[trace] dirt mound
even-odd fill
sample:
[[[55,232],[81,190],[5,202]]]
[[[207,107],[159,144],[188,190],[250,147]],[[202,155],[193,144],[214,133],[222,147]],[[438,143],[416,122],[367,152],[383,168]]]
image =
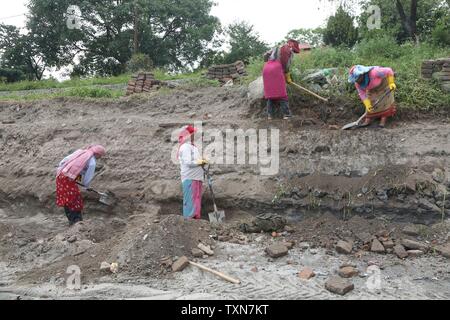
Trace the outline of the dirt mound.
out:
[[[166,258],[173,259],[177,257],[185,256],[192,257],[191,250],[197,247],[200,242],[207,245],[212,245],[214,241],[210,238],[211,230],[211,226],[208,221],[201,220],[199,221],[187,220],[180,216],[171,215],[166,217],[159,223],[148,226],[141,230],[132,242],[130,249],[123,253],[127,264],[124,268],[123,271],[133,275],[159,276],[168,270],[160,263]]]

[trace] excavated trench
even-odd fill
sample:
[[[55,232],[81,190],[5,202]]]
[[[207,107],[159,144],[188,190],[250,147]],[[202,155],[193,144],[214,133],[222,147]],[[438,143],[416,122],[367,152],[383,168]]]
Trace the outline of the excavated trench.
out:
[[[343,132],[332,129],[358,117],[354,109],[342,104],[337,107],[320,105],[306,99],[293,97],[292,108],[295,116],[289,123],[281,120],[265,121],[261,107],[247,100],[245,88],[215,88],[188,91],[176,90],[171,94],[125,98],[117,102],[98,102],[63,99],[33,103],[0,103],[0,118],[7,120],[0,127],[0,259],[0,297],[3,287],[17,295],[27,291],[32,297],[53,296],[38,286],[47,283],[57,287],[64,286],[67,266],[78,265],[83,269],[83,283],[111,282],[118,288],[122,282],[143,283],[163,291],[182,288],[181,297],[188,295],[190,285],[205,293],[199,286],[206,285],[209,293],[219,292],[221,297],[268,298],[271,293],[281,298],[330,297],[316,284],[307,287],[290,284],[286,294],[277,284],[290,274],[285,260],[268,265],[260,247],[273,239],[257,240],[259,235],[234,235],[238,244],[216,243],[218,254],[208,263],[251,280],[246,289],[220,288],[214,280],[194,272],[175,276],[160,269],[160,258],[190,255],[191,246],[200,241],[207,242],[216,231],[205,221],[193,225],[176,219],[181,215],[182,199],[178,165],[170,163],[170,155],[176,144],[170,141],[174,130],[194,121],[203,121],[204,129],[279,129],[279,172],[271,176],[261,175],[260,165],[211,165],[218,208],[226,211],[228,221],[225,230],[236,230],[239,223],[251,221],[258,213],[277,213],[285,216],[298,231],[292,235],[294,240],[313,243],[319,252],[313,256],[298,251],[292,252],[292,258],[302,264],[323,266],[339,264],[339,257],[330,258],[326,252],[340,239],[355,238],[361,232],[376,233],[379,229],[400,230],[406,224],[414,223],[426,225],[432,230],[425,240],[448,242],[448,226],[434,227],[450,216],[450,128],[447,114],[436,118],[431,113],[421,118],[431,120],[421,123],[406,113],[390,124],[387,130],[366,129],[361,131]],[[110,190],[120,199],[116,207],[109,208],[99,203],[95,195],[86,193],[85,222],[69,229],[63,211],[54,204],[54,172],[56,164],[72,150],[92,143],[102,143],[107,149],[107,156],[100,160],[94,187],[101,191]],[[419,261],[414,277],[421,272],[437,275],[427,268],[431,260],[442,273],[438,278],[446,280],[438,285],[425,281],[423,287],[411,285],[408,290],[418,290],[426,297],[446,295],[445,289],[448,284],[448,263],[431,256]],[[110,277],[97,270],[102,261],[117,261],[121,267],[120,275]],[[268,268],[263,276],[244,272],[249,265],[245,253]],[[207,221],[207,213],[213,211],[212,201],[205,184],[202,217]],[[396,296],[392,291],[383,298],[407,296],[405,289]],[[152,294],[139,291],[129,297],[147,297]],[[258,287],[260,282],[273,285],[273,291]],[[392,256],[383,256],[382,260],[387,264],[392,263]],[[106,288],[101,295],[112,296]]]

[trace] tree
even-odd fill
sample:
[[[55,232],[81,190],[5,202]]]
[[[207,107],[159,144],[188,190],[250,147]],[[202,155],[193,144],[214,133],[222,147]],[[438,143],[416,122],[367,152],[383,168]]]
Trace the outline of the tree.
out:
[[[287,35],[285,39],[285,40],[294,39],[302,43],[306,43],[310,45],[312,47],[319,47],[324,44],[323,39],[323,35],[324,31],[322,28],[310,29],[304,29],[300,28],[300,29],[291,30]]]
[[[335,15],[330,17],[328,20],[326,29],[324,31],[324,40],[325,44],[335,46],[339,46],[343,45],[348,47],[352,47],[356,42],[358,38],[358,31],[354,24],[354,20],[352,16],[345,10],[343,6],[340,6],[337,11]]]
[[[195,64],[209,50],[208,44],[214,37],[220,25],[218,19],[210,15],[213,0],[97,0],[93,1],[79,0],[30,0],[28,5],[30,10],[27,27],[32,35],[35,46],[40,50],[47,65],[59,67],[73,63],[75,57],[79,58],[75,70],[78,75],[97,74],[103,75],[123,73],[126,69],[126,65],[135,51],[149,55],[155,66],[176,69]],[[68,28],[68,8],[75,5],[81,9],[80,16],[75,18],[82,21],[79,28]]]
[[[0,40],[1,64],[2,68],[7,68],[7,69],[20,71],[20,73],[25,74],[29,80],[41,80],[45,71],[47,65],[43,56],[37,46],[33,35],[20,33],[20,29],[14,26],[0,24]]]
[[[254,30],[254,26],[244,21],[236,22],[228,26],[227,33],[229,40],[230,51],[225,55],[224,60],[225,63],[232,63],[238,60],[242,60],[247,64],[252,57],[260,56],[269,49],[267,44],[260,40],[259,34]]]

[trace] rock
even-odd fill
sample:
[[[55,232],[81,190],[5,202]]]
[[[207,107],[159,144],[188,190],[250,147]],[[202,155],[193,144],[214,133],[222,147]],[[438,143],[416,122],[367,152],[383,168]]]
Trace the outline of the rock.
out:
[[[418,204],[419,208],[424,209],[431,212],[435,214],[441,214],[441,208],[440,208],[433,204],[429,201],[423,198],[420,199]]]
[[[191,251],[192,255],[197,258],[199,258],[203,257],[204,253],[203,251],[197,248],[193,248]]]
[[[254,273],[258,272],[258,268],[257,267],[253,267],[251,270],[251,272],[255,272]]]
[[[371,250],[372,252],[379,253],[385,253],[385,249],[384,247],[379,240],[375,239],[374,239],[372,243]]]
[[[77,241],[77,237],[76,235],[72,235],[72,236],[68,238],[67,242],[72,243]]]
[[[119,267],[118,263],[112,263],[110,266],[110,271],[114,274],[116,274],[118,272],[119,268]]]
[[[398,258],[402,259],[406,259],[408,256],[408,254],[403,246],[399,244],[394,247],[394,252],[397,256]]]
[[[402,230],[403,234],[410,236],[416,237],[419,236],[420,232],[420,230],[419,226],[415,225],[408,225]]]
[[[217,240],[221,242],[227,242],[231,240],[231,237],[230,236],[226,236],[220,235],[222,236],[218,236]]]
[[[423,243],[407,239],[403,239],[401,243],[404,247],[410,250],[420,250],[426,252],[427,252],[429,248],[428,245],[424,244]]]
[[[315,277],[315,275],[314,271],[310,268],[306,267],[308,268],[304,268],[298,275],[299,278],[304,280],[308,280],[314,277]]]
[[[212,251],[210,247],[205,245],[201,243],[198,244],[198,249],[199,249],[205,253],[210,256],[214,255],[214,251],[213,250]]]
[[[391,240],[386,240],[388,241],[383,241],[382,243],[384,247],[386,250],[391,249],[393,249],[395,245],[395,243]]]
[[[343,278],[351,278],[358,275],[359,274],[359,270],[353,267],[349,266],[341,268],[338,272],[339,276],[340,276]]]
[[[105,272],[110,272],[111,265],[107,262],[102,262],[100,266],[100,271]]]
[[[295,232],[295,229],[292,227],[287,225],[284,227],[284,231],[291,233]]]
[[[184,256],[180,258],[172,265],[172,268],[173,272],[180,272],[184,270],[189,264],[189,261],[187,257],[185,256]]]
[[[447,245],[437,247],[436,250],[438,252],[443,256],[450,259],[450,244],[445,244]]]
[[[263,99],[264,97],[264,86],[263,79],[261,76],[254,81],[249,84],[248,93],[248,97],[252,100],[256,100]]]
[[[345,241],[340,240],[337,244],[336,247],[336,251],[341,254],[350,254],[352,251],[352,247],[354,246],[350,243]]]
[[[160,260],[161,265],[167,268],[172,267],[173,263],[172,259],[169,257],[165,257]]]
[[[356,238],[362,242],[363,244],[370,243],[372,241],[372,237],[373,238],[371,234],[366,232],[356,233]]]
[[[266,253],[272,258],[278,258],[284,256],[288,254],[288,248],[284,245],[280,243],[276,243],[266,248]]]
[[[424,252],[420,250],[408,250],[407,252],[408,256],[413,257],[418,257],[424,255]]]
[[[338,294],[343,296],[354,289],[354,285],[349,281],[336,276],[333,276],[327,280],[325,284],[325,288],[329,291],[333,293]]]
[[[295,245],[295,242],[293,241],[286,241],[288,242],[283,242],[283,246],[284,245],[289,249],[287,250],[291,250]]]

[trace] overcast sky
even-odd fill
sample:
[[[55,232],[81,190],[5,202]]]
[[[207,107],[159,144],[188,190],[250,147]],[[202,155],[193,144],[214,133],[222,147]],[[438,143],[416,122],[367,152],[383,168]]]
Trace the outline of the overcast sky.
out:
[[[263,40],[271,44],[283,39],[290,30],[298,28],[312,28],[320,26],[324,23],[327,17],[334,12],[335,8],[325,0],[233,0],[214,0],[218,5],[213,8],[212,14],[220,19],[223,25],[227,25],[237,20],[244,20],[253,24]],[[15,17],[11,16],[20,15],[27,12],[25,5],[26,0],[0,0],[0,22],[20,26],[24,26],[25,16]]]

